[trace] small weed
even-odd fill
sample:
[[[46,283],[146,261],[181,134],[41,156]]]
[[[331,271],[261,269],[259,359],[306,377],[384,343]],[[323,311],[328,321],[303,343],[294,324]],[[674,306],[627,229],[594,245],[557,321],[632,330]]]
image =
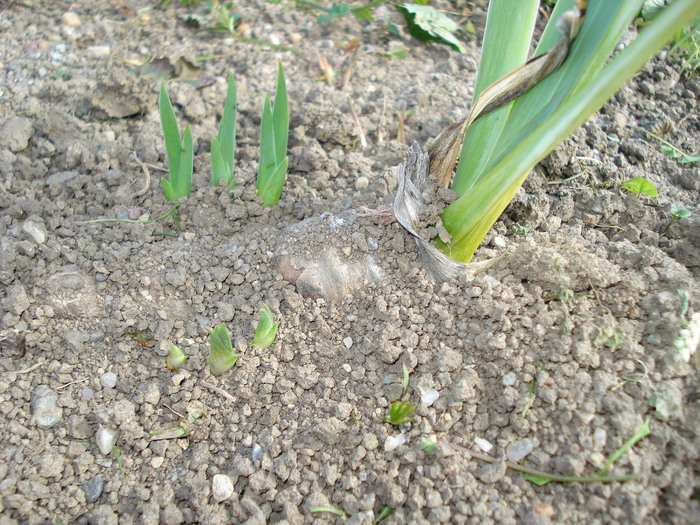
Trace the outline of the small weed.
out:
[[[119,470],[122,475],[125,475],[125,471],[123,463],[121,456],[120,450],[118,446],[114,445],[113,450],[118,467]]]
[[[535,399],[535,389],[536,381],[534,378],[529,385],[529,390],[528,399],[520,415],[520,420],[524,420]]]
[[[176,231],[168,232],[160,232],[152,233],[151,236],[172,235],[177,235],[181,232],[179,217],[177,213],[178,204],[176,205],[163,215],[153,220],[129,219],[111,218],[95,219],[81,222],[81,224],[99,223],[108,222],[140,223],[143,224],[156,223],[164,220],[169,217],[172,217]]]
[[[693,313],[688,320],[687,314],[689,307],[689,294],[687,290],[678,290],[679,298],[681,302],[681,309],[679,319],[682,327],[677,337],[674,341],[674,359],[677,361],[689,362],[692,355],[695,354],[700,346],[700,312]]]
[[[333,507],[314,507],[309,510],[313,513],[322,513],[320,512],[330,513],[342,518],[346,518],[350,516],[341,509]]]
[[[660,150],[665,156],[672,159],[676,159],[679,164],[691,164],[700,162],[700,153],[686,153],[676,146],[655,133],[642,128],[638,128],[647,135],[655,139],[662,144]]]
[[[669,52],[669,55],[680,59],[684,63],[685,69],[696,71],[700,70],[700,18],[698,18],[680,32],[674,39],[674,43]]]
[[[257,188],[258,194],[262,199],[264,207],[272,207],[278,203],[287,174],[288,159],[286,155],[289,126],[289,111],[285,77],[281,62],[279,62],[276,93],[273,106],[270,102],[269,96],[266,96],[263,107],[261,123],[260,142],[260,154],[257,181]]]
[[[621,456],[631,448],[639,440],[650,434],[649,423],[650,419],[648,416],[644,422],[633,436],[626,441],[620,448],[616,450],[599,471],[598,476],[603,476]]]
[[[388,506],[384,506],[380,511],[376,517],[372,522],[372,525],[375,525],[394,513],[395,511],[392,507]]]
[[[428,438],[422,437],[420,443],[420,447],[425,453],[430,455],[434,455],[436,451],[435,450],[437,443],[436,441]]]
[[[146,348],[150,348],[154,347],[156,343],[151,334],[146,330],[137,330],[139,331],[132,332],[128,334],[130,336],[140,345]]]
[[[402,366],[403,375],[402,378],[402,386],[404,394],[407,392],[409,385],[409,372],[407,367],[404,363]]]
[[[174,111],[164,83],[162,81],[159,99],[160,117],[166,148],[170,180],[161,177],[161,185],[167,201],[176,201],[183,197],[190,196],[193,168],[193,147],[190,126],[186,125],[181,138],[176,116]]]
[[[209,365],[211,374],[217,377],[224,373],[234,366],[238,358],[233,348],[229,331],[224,323],[222,323],[211,330],[209,335],[210,343]]]
[[[645,178],[641,177],[635,177],[635,178],[621,182],[621,187],[627,191],[634,194],[645,194],[651,197],[657,197],[658,192],[655,186]]]
[[[685,208],[673,204],[670,206],[669,213],[672,215],[662,234],[665,235],[673,224],[677,221],[683,219],[688,218],[692,216],[692,212]]]
[[[243,16],[235,13],[230,13],[226,5],[219,5],[216,11],[216,19],[214,25],[210,30],[210,31],[218,33],[224,33],[235,36],[237,33],[235,27],[235,25]]]
[[[219,125],[218,135],[211,140],[212,182],[213,186],[225,185],[229,189],[233,189],[236,184],[234,174],[235,146],[236,134],[236,120],[237,108],[236,110],[237,96],[235,82],[232,74],[230,73],[228,79],[228,89],[221,121]]]
[[[415,413],[417,404],[413,403],[409,403],[408,401],[395,401],[391,406],[389,415],[385,417],[385,421],[394,425],[399,425],[407,423],[413,420],[411,416]]]
[[[614,352],[620,348],[624,341],[624,337],[615,320],[608,316],[605,321],[602,327],[598,327],[598,333],[593,343],[594,347],[600,347],[605,346],[612,352]]]
[[[149,431],[150,439],[152,441],[176,439],[187,437],[191,434],[197,420],[206,414],[202,410],[195,408],[187,408],[187,417],[181,417],[181,419],[170,424],[158,430]]]
[[[252,344],[252,346],[261,349],[266,349],[272,345],[276,337],[277,333],[278,324],[274,322],[273,314],[267,305],[264,305],[260,313],[255,333]]]

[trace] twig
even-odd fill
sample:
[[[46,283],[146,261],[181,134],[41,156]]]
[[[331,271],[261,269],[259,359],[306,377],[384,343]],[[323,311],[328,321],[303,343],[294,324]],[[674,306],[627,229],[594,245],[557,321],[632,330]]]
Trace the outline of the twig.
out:
[[[214,385],[207,382],[202,381],[201,384],[204,387],[232,401],[236,401],[235,397],[226,391]]]
[[[17,371],[17,373],[22,374],[28,373],[31,372],[46,363],[46,361],[41,361],[43,362],[37,363],[28,368],[23,370]]]
[[[509,469],[533,476],[547,479],[553,481],[565,483],[569,483],[622,482],[638,479],[636,475],[608,476],[567,476],[541,471],[520,465],[510,461],[506,461],[505,464]],[[477,459],[490,463],[495,463],[499,461],[498,459],[478,452],[471,451],[460,445],[452,444],[452,447]]]
[[[135,193],[131,195],[131,198],[135,198],[144,195],[148,190],[150,186],[150,181],[151,179],[149,170],[145,163],[141,162],[134,152],[134,158],[137,163],[142,169],[144,173],[146,179],[143,188]]]
[[[350,96],[348,94],[348,103],[354,120],[357,126],[360,136],[361,149],[365,149],[367,146],[366,134],[352,103]]]
[[[63,385],[57,388],[57,390],[61,390],[68,387],[69,386],[87,381],[90,378],[84,378],[82,379],[73,381]]]

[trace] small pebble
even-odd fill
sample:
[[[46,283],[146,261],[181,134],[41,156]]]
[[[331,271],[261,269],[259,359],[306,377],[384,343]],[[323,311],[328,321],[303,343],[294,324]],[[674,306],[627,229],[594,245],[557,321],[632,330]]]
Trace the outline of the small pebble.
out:
[[[406,443],[407,439],[403,433],[396,436],[388,436],[385,441],[384,448],[386,452],[390,452],[396,450],[400,446]]]
[[[491,241],[491,245],[496,248],[505,248],[506,246],[506,242],[504,238],[500,236],[494,236]]]
[[[110,389],[115,387],[117,382],[117,377],[115,373],[111,372],[105,372],[101,377],[101,381],[103,386]]]
[[[61,421],[63,413],[62,408],[57,405],[58,398],[58,394],[52,390],[46,385],[39,385],[33,390],[31,398],[31,411],[35,422],[38,427],[42,429],[47,429],[52,427]]]
[[[74,28],[74,27],[78,27],[81,23],[80,17],[75,13],[70,11],[65,13],[61,16],[61,21],[63,25]]]
[[[347,349],[351,348],[353,341],[351,337],[347,337],[343,339],[343,342]]]
[[[552,518],[554,515],[554,509],[552,505],[544,502],[539,502],[541,503],[536,503],[533,507],[533,512],[544,517],[548,518]]]
[[[89,400],[93,398],[94,396],[94,390],[88,387],[84,388],[83,387],[82,394],[84,399]]]
[[[506,450],[507,455],[509,460],[515,462],[519,462],[533,451],[534,447],[534,441],[530,438],[524,438],[509,444]]]
[[[92,46],[88,47],[86,51],[89,56],[97,58],[102,57],[108,57],[111,52],[110,46],[106,45],[98,45],[96,46]]]
[[[234,486],[229,476],[222,474],[217,474],[213,476],[212,483],[212,498],[218,503],[228,500],[234,494]]]
[[[479,437],[474,437],[474,441],[479,448],[483,451],[487,453],[491,451],[493,448],[493,444],[492,444],[488,441],[484,439]]]
[[[502,384],[505,386],[510,386],[514,385],[517,379],[516,374],[513,372],[508,372],[502,379]]]
[[[255,462],[259,461],[262,457],[263,453],[263,449],[259,444],[255,443],[254,443],[252,448],[252,452],[251,457],[253,462]]]
[[[100,427],[96,433],[95,440],[96,438],[96,443],[100,451],[103,455],[109,455],[112,451],[116,443],[118,436],[118,431],[105,427]]]
[[[157,456],[157,457],[152,458],[150,462],[151,467],[155,469],[159,468],[164,462],[165,458],[161,456]]]
[[[95,476],[81,485],[81,487],[84,491],[87,503],[94,503],[99,498],[103,491],[104,485],[104,479],[100,476]]]
[[[355,189],[359,191],[360,190],[366,189],[369,185],[369,180],[366,176],[361,176],[356,179],[355,184]]]
[[[431,389],[424,394],[421,399],[421,403],[425,406],[428,407],[432,406],[435,401],[440,397],[440,393],[435,389]]]

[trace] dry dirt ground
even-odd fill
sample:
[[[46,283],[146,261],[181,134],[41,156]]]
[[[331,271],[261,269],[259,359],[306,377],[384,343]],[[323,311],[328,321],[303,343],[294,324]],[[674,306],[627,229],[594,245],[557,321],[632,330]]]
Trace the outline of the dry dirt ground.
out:
[[[656,130],[685,151],[700,151],[699,78],[679,75],[679,63],[659,56],[534,172],[478,252],[477,260],[502,256],[489,271],[436,286],[421,270],[412,239],[384,214],[334,215],[348,209],[376,208],[392,201],[396,183],[391,168],[405,159],[407,146],[397,140],[398,110],[407,108],[406,140],[423,144],[468,109],[485,17],[484,3],[468,4],[477,34],[465,37],[466,54],[386,31],[385,15],[400,23],[393,8],[378,8],[374,24],[345,18],[318,25],[316,13],[260,0],[236,4],[247,35],[293,48],[298,54],[195,29],[177,0],[164,10],[129,1],[23,1],[0,6],[0,401],[0,523],[371,523],[385,506],[396,510],[384,523],[697,523],[700,507],[698,368],[675,360],[674,342],[682,328],[679,289],[690,293],[690,316],[700,305],[700,168],[666,158],[645,131]],[[176,61],[182,55],[202,69],[196,82],[170,82],[169,88],[179,119],[192,125],[196,155],[192,196],[179,206],[180,231],[170,216],[158,222],[90,222],[96,219],[156,219],[170,211],[158,183],[165,161],[157,108],[158,81],[140,76],[138,64],[156,56]],[[279,275],[274,264],[291,237],[298,248],[337,246],[345,261],[372,261],[376,281],[337,301],[307,298]],[[279,207],[263,209],[254,193],[260,109],[264,95],[273,93],[278,58],[286,69],[291,109],[289,177]],[[216,133],[229,70],[235,73],[239,96],[237,187],[233,194],[209,187],[209,138]],[[562,475],[590,476],[649,419],[650,432],[615,463],[610,475],[636,474],[629,482],[534,485],[504,461]],[[237,366],[217,379],[208,374],[208,331],[223,321],[240,351]],[[265,302],[279,321],[279,337],[267,351],[249,347],[259,310]],[[335,86],[319,80],[318,57],[336,65],[351,39],[360,39],[355,65],[343,86],[344,60]],[[419,404],[413,421],[399,428],[383,421],[390,404],[400,398]],[[199,413],[187,438],[151,441],[148,433]],[[660,191],[657,198],[626,193],[619,184],[638,175],[652,181]],[[184,349],[190,360],[176,373],[164,367],[164,357],[173,343]],[[309,225],[312,237],[298,237],[300,220],[331,213]],[[684,206],[695,215],[672,222],[671,205]],[[341,508],[349,517],[311,512],[316,506]],[[396,44],[408,50],[404,60],[387,55]],[[407,393],[400,386],[404,365],[410,374]],[[439,7],[461,12],[465,5],[436,2]],[[420,448],[426,438],[437,443],[433,451]],[[470,454],[486,454],[488,441],[491,464]],[[150,181],[137,160],[149,166]]]

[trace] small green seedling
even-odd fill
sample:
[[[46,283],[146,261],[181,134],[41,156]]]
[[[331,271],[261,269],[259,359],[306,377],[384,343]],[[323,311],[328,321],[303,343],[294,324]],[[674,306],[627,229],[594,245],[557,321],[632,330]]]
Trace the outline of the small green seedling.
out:
[[[166,366],[169,370],[174,371],[179,369],[186,362],[188,358],[180,348],[173,344],[168,355],[166,358]]]
[[[187,437],[191,434],[197,420],[205,414],[203,411],[196,408],[187,408],[187,416],[164,427],[157,430],[149,431],[150,440],[153,441],[176,439]]]
[[[436,449],[437,442],[431,439],[423,437],[420,442],[420,447],[426,454],[430,455],[434,455],[436,452],[435,447]]]
[[[631,448],[638,441],[650,434],[649,423],[650,419],[648,416],[644,422],[633,436],[629,439],[618,449],[617,449],[607,461],[598,473],[598,476],[603,476],[621,456]]]
[[[645,194],[651,197],[657,197],[658,191],[654,185],[646,179],[642,177],[636,177],[632,179],[624,181],[621,184],[622,188],[631,193],[636,194]]]
[[[264,305],[260,313],[257,326],[253,340],[252,346],[261,349],[266,349],[272,345],[276,337],[277,333],[278,324],[274,322],[273,314],[267,305]]]
[[[380,511],[376,517],[372,522],[372,525],[376,525],[377,524],[389,516],[395,513],[395,509],[389,506],[384,506]]]
[[[217,377],[223,374],[235,365],[238,357],[233,348],[229,331],[224,323],[222,323],[211,330],[209,335],[210,341],[210,346],[209,365],[211,374]]]
[[[289,127],[289,111],[285,77],[281,62],[280,61],[278,69],[277,87],[273,106],[270,101],[269,96],[266,96],[263,107],[261,122],[259,166],[257,180],[257,188],[258,194],[262,199],[264,207],[271,207],[278,204],[286,177],[288,164],[288,159],[286,155]]]
[[[678,220],[688,218],[692,216],[692,212],[687,209],[683,207],[672,204],[669,210],[671,217],[662,234],[665,235],[673,224]]]
[[[161,185],[167,201],[176,201],[183,197],[190,196],[193,167],[193,147],[190,126],[186,125],[181,138],[176,116],[164,83],[161,83],[159,102],[160,117],[166,148],[170,180],[161,177]]]
[[[534,402],[535,398],[535,392],[536,380],[534,379],[530,381],[529,388],[528,399],[521,412],[520,417],[521,420],[524,420],[531,407]]]
[[[389,415],[385,417],[385,421],[394,425],[399,425],[407,423],[413,420],[412,416],[416,410],[416,404],[405,401],[395,401],[391,406]]]
[[[236,88],[233,75],[229,72],[227,94],[221,121],[219,125],[218,135],[211,140],[212,182],[213,186],[225,185],[229,189],[233,189],[236,184],[234,176],[235,145],[236,135],[236,120],[237,108],[236,110],[237,97]]]
[[[408,389],[409,385],[409,372],[407,367],[404,363],[402,366],[403,373],[402,382],[402,388],[404,393],[406,393]]]
[[[314,507],[309,510],[313,513],[319,513],[323,512],[330,513],[342,518],[346,518],[350,516],[341,509],[333,507]]]

